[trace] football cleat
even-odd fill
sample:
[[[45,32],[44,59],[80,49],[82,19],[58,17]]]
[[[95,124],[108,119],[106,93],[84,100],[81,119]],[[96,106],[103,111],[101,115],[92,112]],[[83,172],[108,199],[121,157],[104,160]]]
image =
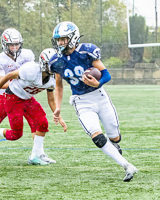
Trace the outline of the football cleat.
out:
[[[137,174],[138,169],[133,165],[129,163],[128,165],[124,166],[125,174],[125,176],[123,180],[125,182],[129,182],[132,178],[133,180],[133,176],[136,172]]]
[[[28,164],[33,165],[48,165],[49,163],[44,161],[39,157],[36,155],[32,160],[31,157],[29,157],[28,162]]]
[[[117,143],[113,143],[112,141],[112,143],[117,149],[122,156],[122,150],[119,144]]]
[[[52,163],[56,163],[56,161],[50,158],[49,158],[47,154],[43,154],[38,157],[41,159],[41,160],[50,164]]]

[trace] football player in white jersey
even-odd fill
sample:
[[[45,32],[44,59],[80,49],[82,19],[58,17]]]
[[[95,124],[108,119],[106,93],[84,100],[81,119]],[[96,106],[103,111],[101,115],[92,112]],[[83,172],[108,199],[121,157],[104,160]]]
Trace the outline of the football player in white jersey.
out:
[[[11,130],[7,129],[3,129],[4,132],[0,131],[0,135],[5,137],[8,140],[18,140],[23,134],[23,116],[25,112],[33,121],[36,127],[36,131],[34,139],[34,143],[31,156],[29,158],[28,163],[35,165],[39,164],[40,165],[47,165],[50,163],[55,163],[55,161],[43,154],[42,155],[41,149],[46,132],[48,132],[48,121],[46,117],[46,114],[39,102],[38,102],[32,97],[36,94],[46,89],[47,91],[48,103],[52,111],[54,112],[56,104],[55,104],[53,91],[55,87],[55,80],[53,74],[49,72],[48,68],[48,64],[49,58],[56,52],[52,49],[45,49],[41,54],[39,60],[39,64],[35,63],[34,61],[25,63],[19,69],[9,73],[3,77],[0,81],[0,89],[8,80],[13,79],[9,84],[5,92],[5,108],[10,122]],[[67,127],[65,123],[60,116],[60,123],[66,132]]]
[[[35,59],[35,57],[32,51],[31,50],[22,48],[23,46],[23,40],[21,35],[20,32],[13,28],[8,28],[3,32],[1,38],[1,42],[3,51],[4,52],[0,53],[0,79],[2,79],[4,75],[12,71],[19,69],[23,64],[27,62],[34,61]],[[0,89],[0,111],[1,109],[0,116],[0,124],[7,115],[7,112],[5,111],[4,104],[4,93],[9,84],[9,82],[3,86],[3,89]],[[36,130],[33,120],[26,115],[28,114],[26,114],[24,115],[28,122],[29,126],[30,126],[33,138]]]
[[[56,124],[58,123],[62,99],[63,87],[62,79],[64,79],[70,84],[72,92],[72,96],[70,98],[70,103],[75,107],[80,123],[84,130],[92,139],[96,146],[100,148],[104,153],[111,157],[119,164],[124,167],[125,171],[125,176],[124,181],[130,181],[133,177],[134,173],[137,172],[137,168],[131,164],[122,156],[122,152],[119,145],[117,144],[121,139],[119,128],[119,124],[117,115],[116,110],[109,97],[103,87],[103,84],[109,81],[111,77],[109,73],[101,61],[100,50],[96,45],[89,43],[85,43],[79,44],[80,39],[80,35],[78,27],[72,22],[65,21],[58,24],[55,28],[53,32],[52,43],[54,48],[57,52],[57,54],[53,55],[49,62],[49,67],[51,72],[56,73],[56,90],[58,91],[56,97],[56,109],[54,113],[54,120]],[[91,67],[94,67],[101,71],[102,77],[98,82],[94,77],[90,76],[88,79],[83,73],[87,69]],[[105,137],[100,126],[99,120],[101,121],[105,129],[108,138]]]

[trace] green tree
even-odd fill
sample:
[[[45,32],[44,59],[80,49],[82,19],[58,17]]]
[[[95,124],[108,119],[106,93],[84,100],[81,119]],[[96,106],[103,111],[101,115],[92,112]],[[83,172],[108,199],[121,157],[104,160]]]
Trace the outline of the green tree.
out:
[[[0,19],[0,23],[1,21],[0,26],[0,36],[2,33],[6,28],[13,27],[17,26],[17,24],[14,20],[10,15],[10,13],[7,8],[7,4],[6,6],[4,2],[1,2],[0,9],[0,14],[1,12]]]
[[[130,32],[131,40],[131,44],[144,44],[142,43],[146,42],[147,35],[146,30],[147,30],[145,18],[142,16],[137,16],[137,13],[136,15],[129,18],[130,24]]]
[[[51,47],[51,39],[54,27],[61,21],[73,21],[79,28],[81,34],[85,36],[81,38],[81,42],[88,42],[93,43],[100,47],[104,44],[113,44],[122,43],[126,42],[126,34],[124,34],[126,30],[125,15],[126,12],[124,4],[119,0],[80,0],[82,1],[74,0],[11,0],[9,1],[5,0],[1,0],[2,9],[6,10],[5,11],[3,17],[1,16],[0,26],[3,30],[11,26],[14,27],[20,31],[24,40],[24,48],[31,48],[36,55],[36,59],[38,60],[38,55],[44,48]],[[112,56],[109,52],[113,52],[114,45],[110,45],[109,51],[104,50],[104,55]],[[7,24],[4,20],[8,20]]]
[[[141,16],[137,16],[137,13],[136,15],[129,18],[130,24],[130,30],[131,44],[142,44],[146,42],[148,33],[148,27],[146,27],[146,23],[145,18]],[[130,58],[127,64],[127,67],[132,68],[135,66],[135,63],[139,63],[143,62],[144,47],[140,47],[142,48],[130,48]]]

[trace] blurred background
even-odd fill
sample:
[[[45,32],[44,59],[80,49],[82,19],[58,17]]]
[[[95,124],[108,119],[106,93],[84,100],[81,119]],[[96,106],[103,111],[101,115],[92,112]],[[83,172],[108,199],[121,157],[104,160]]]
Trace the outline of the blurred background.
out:
[[[44,48],[52,47],[51,40],[54,27],[61,21],[73,21],[79,28],[81,35],[85,35],[81,38],[81,42],[88,43],[95,43],[101,50],[102,56],[102,60],[107,68],[116,69],[134,69],[137,63],[147,63],[159,63],[160,53],[160,47],[158,46],[134,48],[128,48],[127,11],[127,6],[129,11],[130,33],[130,40],[132,44],[160,43],[160,27],[158,19],[158,7],[160,11],[160,5],[158,5],[157,0],[146,0],[144,5],[144,0],[128,0],[130,1],[122,0],[31,0],[0,0],[0,35],[6,28],[13,27],[20,31],[24,40],[24,43],[23,47],[30,49],[34,52],[37,62],[40,53]],[[149,66],[153,67],[153,65],[149,65]]]

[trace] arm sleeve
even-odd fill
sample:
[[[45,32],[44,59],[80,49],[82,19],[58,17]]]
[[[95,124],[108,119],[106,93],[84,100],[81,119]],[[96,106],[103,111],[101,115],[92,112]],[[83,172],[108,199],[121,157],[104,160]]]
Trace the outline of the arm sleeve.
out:
[[[105,69],[101,71],[102,76],[100,80],[99,81],[100,84],[98,85],[101,86],[111,80],[111,76],[107,69]]]
[[[54,90],[55,89],[48,88],[47,91],[49,92],[53,92]]]

